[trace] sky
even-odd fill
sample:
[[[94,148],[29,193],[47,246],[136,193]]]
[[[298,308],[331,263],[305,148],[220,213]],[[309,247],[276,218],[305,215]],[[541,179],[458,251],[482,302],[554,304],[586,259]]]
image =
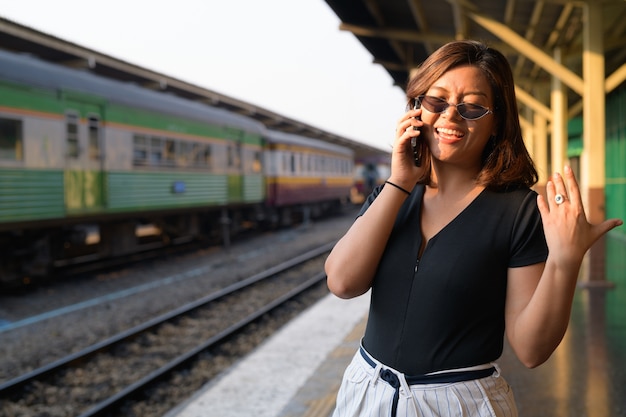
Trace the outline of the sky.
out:
[[[324,0],[114,0],[93,3],[80,0],[0,0],[0,16],[37,30],[131,63],[214,91],[241,100],[349,139],[389,151],[393,142],[396,122],[404,112],[404,94],[381,65],[373,64],[373,58],[351,33],[339,30],[340,21]]]

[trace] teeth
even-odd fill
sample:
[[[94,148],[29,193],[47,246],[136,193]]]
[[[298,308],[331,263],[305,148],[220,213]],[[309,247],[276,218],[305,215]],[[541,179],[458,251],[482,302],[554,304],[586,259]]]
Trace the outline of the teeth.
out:
[[[453,135],[458,137],[462,137],[463,135],[463,133],[462,132],[450,129],[442,128],[438,128],[438,131],[441,133],[448,135]]]

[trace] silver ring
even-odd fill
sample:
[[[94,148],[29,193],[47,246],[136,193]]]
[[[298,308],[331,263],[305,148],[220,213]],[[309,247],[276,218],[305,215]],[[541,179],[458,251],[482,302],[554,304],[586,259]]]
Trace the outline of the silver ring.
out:
[[[554,198],[556,204],[559,205],[563,203],[565,199],[564,199],[563,195],[559,194],[556,194]]]

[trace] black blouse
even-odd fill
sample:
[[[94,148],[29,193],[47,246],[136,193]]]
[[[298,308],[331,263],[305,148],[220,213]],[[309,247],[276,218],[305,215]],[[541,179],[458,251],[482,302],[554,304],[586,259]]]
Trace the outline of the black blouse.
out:
[[[525,266],[545,261],[548,253],[539,212],[536,203],[536,193],[529,189],[500,192],[484,190],[464,210],[429,241],[420,259],[417,258],[422,238],[420,227],[420,212],[425,186],[416,186],[398,214],[395,224],[373,282],[369,317],[363,343],[365,348],[379,361],[408,375],[418,375],[436,371],[477,365],[494,361],[502,354],[504,330],[504,311],[508,268]],[[372,193],[360,211],[362,215],[381,190],[382,185]]]

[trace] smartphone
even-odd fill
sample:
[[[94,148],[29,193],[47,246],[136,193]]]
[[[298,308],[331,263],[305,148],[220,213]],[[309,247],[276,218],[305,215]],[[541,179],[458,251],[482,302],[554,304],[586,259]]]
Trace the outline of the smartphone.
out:
[[[423,140],[421,145],[418,143],[418,139],[421,139],[421,134],[420,137],[411,137],[411,145],[414,157],[415,166],[420,167],[422,163],[423,155]],[[416,98],[414,104],[414,109],[419,109],[421,103]],[[416,119],[421,121],[421,117],[417,116]],[[418,127],[414,127],[415,130],[420,130]]]

